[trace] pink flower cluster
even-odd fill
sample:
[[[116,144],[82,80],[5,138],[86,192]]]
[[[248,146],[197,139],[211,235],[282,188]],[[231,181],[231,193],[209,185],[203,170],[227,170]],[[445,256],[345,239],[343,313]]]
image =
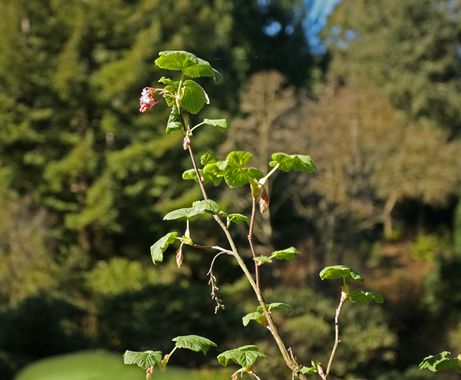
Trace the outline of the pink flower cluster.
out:
[[[154,98],[154,91],[155,89],[151,87],[147,87],[143,88],[142,93],[140,99],[140,106],[139,111],[143,113],[149,111],[154,105],[158,103]]]

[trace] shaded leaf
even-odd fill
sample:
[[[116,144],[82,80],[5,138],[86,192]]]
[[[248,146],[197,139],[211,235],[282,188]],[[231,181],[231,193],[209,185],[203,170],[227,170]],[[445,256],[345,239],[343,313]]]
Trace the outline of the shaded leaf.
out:
[[[360,290],[356,290],[349,294],[348,296],[351,301],[364,304],[368,304],[373,301],[374,302],[381,304],[384,302],[384,298],[383,298],[382,294],[378,293],[379,292]]]
[[[138,352],[134,351],[126,350],[123,356],[124,364],[135,364],[144,370],[159,364],[162,360],[162,353],[159,351],[152,351],[150,350],[142,352]]]
[[[182,128],[182,124],[179,111],[175,104],[173,106],[171,112],[169,116],[166,129],[166,133],[170,133],[176,130],[181,130]]]
[[[231,350],[226,351],[220,354],[217,358],[219,363],[223,366],[227,366],[230,360],[242,367],[246,369],[250,369],[258,359],[267,357],[264,353],[260,352],[258,347],[253,345],[247,345]]]
[[[196,335],[188,335],[186,336],[181,336],[175,337],[172,341],[176,342],[175,346],[179,348],[187,349],[198,352],[202,351],[205,355],[211,347],[217,347],[216,343],[206,338]]]
[[[362,275],[356,271],[344,265],[336,265],[334,266],[328,266],[323,269],[319,274],[319,275],[322,280],[326,280],[347,279],[358,281],[363,281]]]
[[[269,162],[269,166],[274,167],[278,164],[281,171],[288,172],[294,170],[305,172],[311,172],[315,170],[315,165],[311,157],[307,155],[301,155],[297,154],[289,155],[285,153],[275,153],[271,156],[273,160]]]
[[[443,351],[443,352],[425,357],[419,365],[419,369],[426,369],[433,372],[436,372],[448,370],[454,371],[456,373],[461,373],[461,360],[458,358],[453,358],[451,352]]]
[[[177,232],[171,232],[167,234],[166,234],[150,247],[151,256],[153,261],[154,265],[158,262],[162,262],[163,260],[163,254],[168,247],[172,244],[173,244],[176,239],[177,235],[178,235]]]

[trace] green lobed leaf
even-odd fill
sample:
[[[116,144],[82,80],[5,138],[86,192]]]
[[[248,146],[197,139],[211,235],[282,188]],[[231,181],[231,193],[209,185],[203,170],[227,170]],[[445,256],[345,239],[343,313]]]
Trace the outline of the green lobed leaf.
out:
[[[435,372],[450,370],[461,374],[461,362],[460,357],[454,359],[451,353],[452,352],[444,351],[443,352],[425,357],[419,365],[419,369],[426,369],[430,371]]]
[[[255,312],[248,313],[242,318],[242,322],[244,326],[248,326],[249,322],[253,320],[262,325],[265,326],[267,325],[267,321],[264,315],[262,307],[258,305]],[[293,309],[289,304],[277,302],[274,303],[266,304],[266,308],[270,313],[273,311],[285,311]]]
[[[213,163],[218,161],[218,160],[214,154],[210,152],[206,152],[200,156],[200,161],[202,166],[204,166],[210,163]]]
[[[233,151],[228,154],[226,161],[228,161],[229,165],[233,167],[242,167],[246,164],[251,161],[253,157],[251,153],[250,152],[242,151]]]
[[[213,162],[206,164],[203,169],[204,173],[212,175],[218,178],[223,178],[229,187],[233,188],[242,186],[249,183],[252,180],[262,178],[263,174],[256,168],[247,168],[243,166],[252,159],[251,153],[242,151],[234,151],[229,153],[225,160]]]
[[[135,364],[144,370],[159,364],[162,360],[162,353],[159,351],[152,351],[150,350],[142,352],[138,352],[134,351],[126,350],[123,356],[124,364]]]
[[[201,351],[206,355],[207,351],[212,347],[217,347],[216,343],[206,338],[196,335],[189,335],[185,336],[179,336],[172,339],[175,343],[175,346],[179,348],[187,349],[198,352]]]
[[[217,177],[209,173],[204,173],[202,169],[199,169],[199,172],[202,178],[204,183],[211,183],[211,182],[216,186],[217,186],[221,183],[222,179],[223,178]],[[183,172],[182,177],[185,180],[193,180],[198,183],[198,179],[196,173],[194,169],[190,169]]]
[[[168,247],[172,244],[173,244],[176,239],[177,235],[178,235],[177,232],[171,232],[167,234],[166,234],[150,247],[151,256],[153,261],[154,265],[158,262],[162,262],[163,260],[163,254]]]
[[[265,326],[267,325],[267,321],[265,317],[262,312],[257,311],[246,314],[243,318],[242,316],[242,322],[245,327],[249,324],[249,322],[253,320],[262,325]]]
[[[232,361],[240,366],[245,369],[250,369],[258,359],[267,358],[267,357],[264,353],[260,352],[258,347],[253,345],[247,345],[234,349],[226,351],[220,354],[217,358],[219,363],[223,366],[227,366],[229,361]]]
[[[229,127],[229,125],[226,119],[204,119],[203,123],[205,124],[203,125],[207,125],[215,128],[222,132],[225,132]]]
[[[160,68],[170,70],[181,70],[186,75],[191,78],[204,77],[212,77],[215,82],[220,82],[222,78],[221,74],[210,65],[209,62],[197,57],[193,54],[186,51],[163,51],[159,53],[159,58],[155,59],[155,64]]]
[[[199,211],[192,208],[179,208],[181,209],[177,209],[170,212],[164,216],[163,220],[193,220],[199,216],[205,214],[205,211]]]
[[[294,170],[305,172],[311,172],[315,170],[315,165],[311,157],[307,155],[302,155],[296,154],[290,155],[280,152],[272,154],[272,161],[269,162],[269,166],[274,167],[278,164],[281,171],[288,172]]]
[[[170,133],[176,130],[181,130],[183,126],[181,120],[180,114],[178,108],[174,104],[171,111],[171,112],[169,116],[166,129],[166,133]]]
[[[205,104],[209,104],[208,96],[203,88],[199,84],[191,80],[187,80],[183,82],[182,92],[180,95],[180,103],[182,107],[187,111],[193,114],[197,114],[201,110]]]
[[[282,250],[274,251],[270,257],[270,258],[275,259],[273,258],[280,260],[291,260],[297,256],[300,252],[295,248],[293,247],[289,247],[289,248]]]
[[[219,206],[218,203],[213,200],[209,199],[205,200],[202,200],[193,202],[192,207],[192,209],[196,210],[198,212],[209,212],[215,214],[219,213],[221,211]]]
[[[328,266],[321,270],[319,274],[320,278],[324,280],[348,279],[358,281],[363,281],[362,275],[356,271],[344,265],[337,265],[333,266]]]
[[[382,294],[372,291],[367,291],[359,289],[352,292],[348,295],[348,298],[353,302],[361,303],[364,304],[368,304],[371,302],[375,302],[381,305],[384,301]]]

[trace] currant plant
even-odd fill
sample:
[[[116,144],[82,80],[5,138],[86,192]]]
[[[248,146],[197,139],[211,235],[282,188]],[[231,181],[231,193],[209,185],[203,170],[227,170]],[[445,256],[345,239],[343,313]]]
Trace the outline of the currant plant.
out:
[[[193,78],[208,77],[218,83],[223,77],[207,62],[186,51],[163,51],[155,61],[156,66],[161,69],[179,72],[179,78],[161,77],[158,81],[160,87],[144,87],[140,100],[140,112],[147,112],[159,102],[154,97],[162,97],[171,110],[166,126],[166,134],[176,132],[184,134],[182,147],[189,155],[192,168],[183,172],[182,179],[195,181],[200,188],[202,199],[193,202],[191,207],[174,210],[164,216],[164,220],[179,220],[185,223],[184,232],[172,231],[156,241],[150,248],[153,264],[163,262],[165,252],[171,247],[176,247],[176,263],[179,269],[184,262],[184,247],[208,250],[214,253],[208,273],[211,296],[216,305],[215,314],[224,306],[218,294],[217,279],[212,269],[220,256],[228,256],[235,260],[252,288],[258,304],[254,312],[244,315],[241,322],[246,326],[253,321],[264,327],[271,335],[293,379],[306,379],[308,375],[318,376],[324,380],[328,379],[340,340],[339,318],[344,305],[347,301],[360,303],[383,302],[383,297],[378,293],[358,289],[351,292],[350,283],[364,280],[357,271],[343,265],[326,267],[320,273],[321,280],[341,280],[340,300],[335,314],[335,340],[326,368],[318,360],[312,360],[309,366],[300,364],[293,349],[288,348],[281,336],[272,316],[273,312],[291,309],[290,305],[280,302],[266,303],[260,281],[260,273],[264,266],[282,260],[291,260],[301,253],[294,247],[276,251],[269,256],[257,254],[253,240],[253,229],[258,210],[262,214],[269,208],[269,196],[264,186],[276,171],[288,172],[295,171],[310,173],[316,169],[311,156],[300,154],[273,153],[267,174],[249,165],[253,154],[243,151],[230,151],[223,160],[210,153],[205,153],[197,161],[193,148],[193,138],[202,128],[211,127],[223,132],[230,126],[225,119],[205,119],[195,125],[190,125],[188,114],[197,115],[209,101],[207,93]],[[191,335],[173,338],[175,345],[170,353],[164,355],[159,351],[147,351],[143,352],[125,351],[124,363],[137,365],[145,370],[147,379],[153,376],[154,367],[165,368],[174,352],[181,348],[205,352],[216,344],[204,337]],[[223,210],[217,202],[208,197],[206,186],[218,186],[223,183],[230,188],[247,187],[252,203],[250,216],[230,210]],[[247,345],[220,353],[217,358],[221,365],[226,366],[231,362],[240,367],[232,374],[232,380],[245,373],[256,379],[260,379],[255,370],[255,363],[266,356],[256,345]],[[190,225],[195,219],[209,217],[220,226],[225,238],[224,245],[205,246],[193,240]],[[251,253],[252,271],[248,266],[234,240],[231,233],[234,224],[248,224],[248,246]]]

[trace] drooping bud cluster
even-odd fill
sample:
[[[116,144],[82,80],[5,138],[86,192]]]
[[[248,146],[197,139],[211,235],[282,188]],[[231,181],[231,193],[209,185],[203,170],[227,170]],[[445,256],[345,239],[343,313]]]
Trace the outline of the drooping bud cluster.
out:
[[[139,111],[143,113],[149,111],[154,105],[158,103],[154,98],[154,91],[155,89],[151,87],[144,87],[142,91],[140,99],[140,106]]]

